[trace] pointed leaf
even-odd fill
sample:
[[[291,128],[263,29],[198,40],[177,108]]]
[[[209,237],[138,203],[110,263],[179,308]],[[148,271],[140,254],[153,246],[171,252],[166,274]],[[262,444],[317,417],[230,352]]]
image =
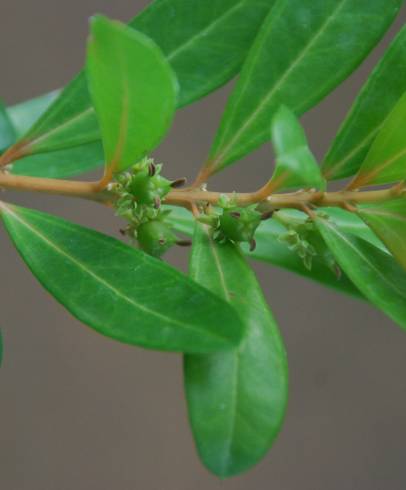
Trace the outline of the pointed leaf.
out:
[[[355,189],[368,185],[384,184],[397,182],[406,179],[406,141],[404,136],[406,128],[406,91],[386,120],[382,128],[378,134],[358,172],[354,179],[350,184],[350,188]]]
[[[195,0],[155,0],[128,25],[146,34],[158,44],[175,72],[180,83],[180,90],[177,107],[192,103],[230,80],[239,70],[241,65],[261,23],[274,3],[273,0]],[[11,161],[33,153],[41,153],[70,148],[75,145],[92,143],[100,137],[96,120],[89,95],[85,76],[82,71],[66,88],[38,122],[7,155],[7,160]],[[99,154],[95,153],[95,165]],[[81,170],[79,161],[77,173]],[[46,175],[45,168],[41,175]]]
[[[287,398],[287,366],[285,350],[275,321],[267,305],[254,274],[245,261],[238,248],[231,244],[220,245],[210,238],[206,228],[198,223],[195,235],[190,267],[191,277],[233,305],[247,328],[246,336],[239,350],[207,355],[186,355],[185,360],[185,386],[191,424],[199,453],[205,465],[218,476],[227,477],[240,473],[254,465],[266,454],[278,433],[284,416]]]
[[[271,133],[272,141],[276,156],[276,167],[272,179],[275,191],[282,188],[290,188],[295,187],[324,189],[325,185],[324,179],[322,178],[318,164],[308,145],[307,139],[304,130],[295,115],[286,106],[282,106],[275,115],[272,121],[271,128]]]
[[[0,153],[8,147],[14,143],[16,136],[15,131],[6,109],[4,105],[0,99]]]
[[[88,44],[87,69],[89,88],[100,126],[107,165],[111,166],[113,171],[122,171],[135,163],[151,151],[156,148],[168,130],[174,116],[177,93],[177,82],[170,66],[157,46],[146,36],[124,25],[101,16],[92,18],[91,27],[91,37]]]
[[[323,173],[328,180],[345,178],[355,174],[358,170],[366,156],[376,136],[382,127],[387,117],[406,90],[406,25],[396,37],[370,76],[354,103],[347,117],[343,123],[324,160],[323,167]]]
[[[269,121],[280,104],[287,104],[298,116],[315,105],[330,92],[356,68],[383,35],[399,10],[403,0],[278,0],[265,21],[244,65],[241,75],[228,103],[207,164],[207,173],[213,173],[241,158],[268,140],[269,136]]]
[[[375,247],[369,243],[345,232],[332,222],[323,218],[317,218],[316,223],[321,234],[342,269],[365,296],[372,303],[384,312],[400,326],[406,329],[406,273],[399,266],[393,257]]]
[[[384,243],[400,264],[406,269],[406,197],[385,202],[361,206],[358,208],[358,212],[361,217],[374,231]]]
[[[33,273],[45,288],[76,317],[102,334],[123,342],[154,349],[193,352],[210,352],[229,348],[239,344],[243,328],[234,310],[226,303],[166,264],[107,236],[37,211],[1,204],[1,210],[4,223],[17,249]]]

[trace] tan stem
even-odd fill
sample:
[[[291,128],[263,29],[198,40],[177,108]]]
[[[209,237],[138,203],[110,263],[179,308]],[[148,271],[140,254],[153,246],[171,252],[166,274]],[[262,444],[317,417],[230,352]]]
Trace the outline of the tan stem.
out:
[[[399,184],[389,189],[366,191],[361,192],[344,190],[339,192],[302,191],[290,193],[267,195],[271,188],[267,185],[254,193],[240,193],[236,195],[237,204],[243,206],[258,203],[275,208],[295,208],[300,209],[313,206],[321,207],[330,206],[336,206],[348,209],[355,204],[380,202],[405,194],[405,186]],[[11,175],[0,171],[0,188],[36,192],[82,198],[105,203],[112,203],[116,198],[115,194],[108,191],[104,185],[104,179],[100,182],[84,182]],[[174,189],[166,196],[165,203],[185,207],[190,210],[197,202],[208,203],[215,205],[224,193],[206,191],[190,188],[192,189]],[[225,194],[232,198],[236,194]]]

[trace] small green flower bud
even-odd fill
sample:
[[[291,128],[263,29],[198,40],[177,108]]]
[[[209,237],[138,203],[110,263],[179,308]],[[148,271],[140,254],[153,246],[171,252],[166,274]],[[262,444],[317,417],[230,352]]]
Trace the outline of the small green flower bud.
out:
[[[142,223],[137,230],[137,239],[141,249],[147,253],[155,257],[160,257],[177,242],[177,238],[168,225],[160,220],[155,220]]]
[[[239,208],[234,207],[230,209],[225,209],[219,220],[220,227],[219,229],[226,238],[235,242],[252,242],[255,232],[261,221],[261,214],[251,207]]]
[[[134,175],[129,186],[129,190],[139,204],[148,205],[157,205],[160,201],[171,189],[171,182],[157,173],[152,174],[151,170],[147,168],[141,170]]]

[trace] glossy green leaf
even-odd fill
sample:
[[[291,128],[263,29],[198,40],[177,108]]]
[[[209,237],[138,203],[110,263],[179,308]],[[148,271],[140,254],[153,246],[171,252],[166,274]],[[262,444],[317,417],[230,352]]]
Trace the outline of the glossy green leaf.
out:
[[[369,225],[385,244],[390,251],[401,265],[406,269],[406,198],[405,197],[385,202],[360,206],[357,211],[364,221]]]
[[[18,137],[20,137],[27,133],[33,125],[55,100],[58,96],[60,92],[58,91],[54,91],[47,94],[31,99],[30,99],[7,108],[8,113]]]
[[[239,70],[262,22],[275,2],[274,0],[187,0],[158,0],[153,3],[130,23],[132,27],[148,35],[160,46],[175,72],[179,81],[180,89],[178,105],[182,107],[195,101],[219,87],[232,78]]]
[[[336,289],[338,291],[358,297],[363,298],[359,291],[348,278],[344,273],[338,279],[331,269],[319,258],[315,256],[311,272],[305,267],[303,261],[295,252],[291,250],[284,244],[279,241],[279,237],[286,232],[286,228],[280,223],[273,219],[262,222],[255,234],[256,248],[253,252],[249,252],[249,245],[242,245],[242,248],[247,257],[264,262],[289,271],[320,283],[324,286]],[[189,236],[193,236],[194,225],[194,221],[190,213],[182,208],[171,207],[172,211],[167,220],[172,224],[176,230]],[[359,218],[355,217],[356,221],[352,220],[344,225],[352,232],[365,233],[371,240],[378,241],[376,237],[364,223]],[[304,214],[298,212],[303,219],[307,219]]]
[[[159,48],[146,36],[120,23],[98,15],[91,20],[91,36],[88,43],[87,68],[89,88],[100,127],[107,166],[118,172],[124,170],[156,148],[170,127],[175,111],[178,86],[173,72]]]
[[[229,101],[207,163],[208,172],[215,172],[239,159],[265,142],[269,139],[269,121],[280,104],[285,104],[299,115],[314,106],[352,72],[381,38],[399,10],[402,0],[278,0],[265,21],[243,67],[240,78]]]
[[[7,112],[6,108],[0,99],[0,153],[8,147],[14,143],[16,137],[15,130]]]
[[[350,188],[355,189],[369,185],[392,183],[406,179],[406,141],[405,137],[406,123],[406,91],[386,120],[370,149],[356,176],[350,184]]]
[[[372,303],[384,312],[400,326],[406,329],[406,274],[393,257],[363,240],[345,232],[332,222],[323,218],[317,218],[316,223],[325,241],[342,269],[365,296]]]
[[[128,25],[147,35],[159,45],[175,72],[180,84],[178,107],[191,103],[224,84],[237,73],[256,34],[259,27],[269,10],[275,4],[273,0],[195,0],[155,0]],[[79,144],[89,144],[100,138],[97,123],[88,91],[85,74],[81,72],[66,88],[29,132],[25,134],[7,157],[12,160],[28,154],[48,152],[70,148]],[[99,161],[99,154],[95,151],[94,160],[95,166]],[[47,175],[44,161],[41,175]],[[78,161],[76,174],[81,172],[81,165]]]
[[[406,90],[406,27],[403,27],[373,71],[354,103],[347,117],[343,123],[324,160],[322,168],[325,176],[328,180],[344,178],[355,174],[358,170],[366,156],[376,136],[382,127],[387,117]]]
[[[47,290],[77,318],[102,334],[123,342],[154,349],[202,353],[222,350],[238,345],[243,333],[243,326],[234,310],[225,302],[166,264],[112,238],[52,216],[32,210],[2,204],[1,209],[4,224],[19,252],[33,273]]]
[[[286,409],[288,376],[285,350],[275,321],[266,303],[253,271],[249,267],[238,248],[230,243],[221,245],[213,241],[208,235],[207,228],[199,224],[196,229],[190,266],[191,277],[233,305],[247,328],[246,336],[239,350],[207,355],[186,355],[185,360],[185,386],[191,424],[200,456],[206,466],[218,476],[227,477],[243,472],[258,462],[268,451],[279,431]]]
[[[289,110],[286,106],[282,106],[277,112],[272,120],[271,129],[271,137],[276,156],[276,166],[272,179],[274,191],[284,188],[300,187],[301,188],[313,188],[324,189],[325,183],[316,160],[308,145],[308,142],[303,128],[293,112]]]

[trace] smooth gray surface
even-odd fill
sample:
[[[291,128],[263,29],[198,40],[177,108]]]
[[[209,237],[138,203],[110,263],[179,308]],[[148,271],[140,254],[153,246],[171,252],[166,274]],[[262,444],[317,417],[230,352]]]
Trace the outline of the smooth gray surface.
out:
[[[255,267],[280,324],[289,354],[291,378],[290,401],[284,429],[269,456],[248,475],[223,482],[209,475],[197,459],[187,423],[182,388],[181,357],[145,351],[112,342],[81,325],[40,288],[16,254],[2,229],[0,229],[1,271],[1,326],[4,332],[5,361],[0,373],[0,488],[6,490],[189,490],[236,489],[319,490],[404,490],[406,486],[405,450],[406,426],[406,336],[393,323],[371,307],[312,284],[283,271],[261,265]],[[63,85],[79,69],[83,61],[88,16],[97,12],[128,20],[148,2],[137,0],[83,0],[79,1],[43,0],[0,0],[0,93],[10,104]],[[156,156],[165,162],[165,175],[193,177],[208,151],[229,87],[178,114],[174,129]],[[322,155],[362,81],[382,50],[382,45],[355,75],[304,119],[315,153]],[[66,199],[6,193],[1,198],[51,212],[114,234],[120,225],[109,211],[88,203]],[[212,187],[224,190],[254,190],[271,172],[271,156],[267,147],[218,177]],[[170,254],[172,262],[185,268],[186,258],[183,249]],[[395,25],[400,26],[406,18],[405,9]]]

